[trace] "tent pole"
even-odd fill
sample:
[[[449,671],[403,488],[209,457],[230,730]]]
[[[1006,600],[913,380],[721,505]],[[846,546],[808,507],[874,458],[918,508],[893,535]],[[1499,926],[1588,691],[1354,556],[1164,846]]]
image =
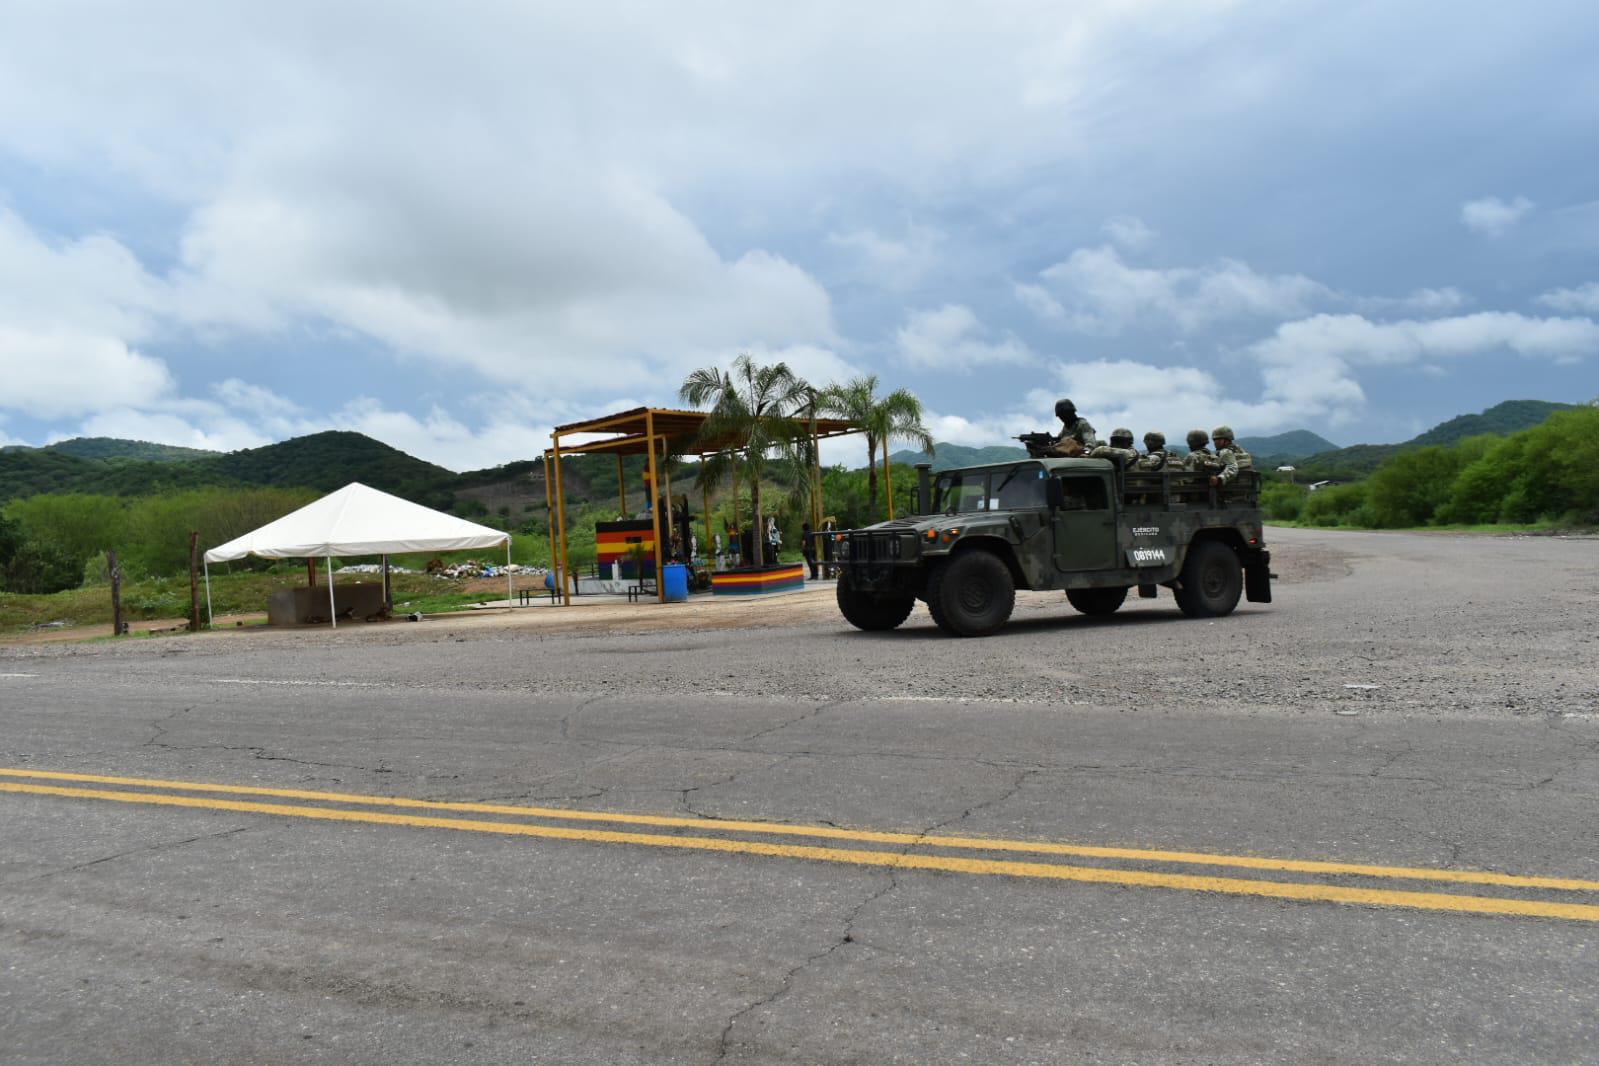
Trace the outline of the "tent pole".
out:
[[[332,628],[336,629],[336,607],[334,595],[333,580],[333,576],[331,568],[331,555],[326,557],[327,573],[327,579],[330,607],[330,620]]]
[[[507,590],[508,594],[507,605],[508,612],[513,608],[513,582],[512,573],[509,568],[511,564],[511,539],[508,535],[506,542],[507,550]]]
[[[208,561],[204,561],[207,606],[208,624],[209,628],[214,628],[214,614],[212,608],[211,588],[209,580],[209,574]]]

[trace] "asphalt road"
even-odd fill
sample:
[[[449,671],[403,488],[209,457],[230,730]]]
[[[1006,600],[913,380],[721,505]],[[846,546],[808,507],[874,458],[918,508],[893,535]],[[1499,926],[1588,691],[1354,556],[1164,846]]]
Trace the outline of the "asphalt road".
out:
[[[1167,596],[1091,621],[1053,597],[1027,597],[1012,628],[988,641],[942,639],[922,612],[897,634],[861,635],[814,611],[796,626],[574,635],[466,623],[0,649],[0,1062],[912,1063],[1579,1062],[1599,1060],[1599,540],[1276,532],[1278,602],[1213,622],[1183,621]]]

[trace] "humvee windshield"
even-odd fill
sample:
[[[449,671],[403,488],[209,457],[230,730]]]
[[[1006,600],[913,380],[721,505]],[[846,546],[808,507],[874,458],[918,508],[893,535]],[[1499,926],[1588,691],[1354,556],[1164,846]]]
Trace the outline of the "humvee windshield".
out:
[[[1041,509],[1047,505],[1045,489],[1047,471],[1035,464],[1027,464],[1007,469],[944,474],[936,482],[933,512],[950,515],[991,510],[1014,510]]]

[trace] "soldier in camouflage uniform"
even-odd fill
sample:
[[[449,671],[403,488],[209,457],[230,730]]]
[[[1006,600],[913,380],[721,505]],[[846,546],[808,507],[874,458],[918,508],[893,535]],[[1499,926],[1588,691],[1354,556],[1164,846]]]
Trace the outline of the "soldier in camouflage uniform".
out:
[[[1253,469],[1253,459],[1249,453],[1236,444],[1231,427],[1223,425],[1216,427],[1210,435],[1217,448],[1216,458],[1221,469],[1213,473],[1210,480],[1212,485],[1225,485],[1236,479],[1240,471]]]
[[[1169,465],[1174,468],[1178,465],[1177,460],[1166,452],[1164,435],[1157,431],[1149,431],[1143,437],[1146,453],[1137,459],[1131,468],[1139,471],[1156,472],[1167,469]]]
[[[1133,446],[1133,434],[1131,430],[1123,427],[1118,427],[1111,432],[1109,445],[1099,445],[1088,452],[1088,457],[1108,459],[1122,469],[1127,469],[1141,458]]]
[[[1079,417],[1072,399],[1066,398],[1057,402],[1055,412],[1063,424],[1063,430],[1056,437],[1051,454],[1063,457],[1072,457],[1085,455],[1100,445],[1092,425],[1085,419]]]
[[[1204,430],[1196,429],[1190,431],[1186,437],[1189,453],[1184,457],[1182,465],[1184,470],[1205,472],[1221,469],[1217,457],[1208,450],[1209,435]]]

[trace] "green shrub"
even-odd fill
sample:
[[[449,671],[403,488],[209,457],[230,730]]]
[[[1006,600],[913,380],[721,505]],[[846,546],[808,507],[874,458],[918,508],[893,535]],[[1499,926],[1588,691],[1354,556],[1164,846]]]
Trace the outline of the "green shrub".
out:
[[[9,592],[25,594],[49,594],[76,588],[82,579],[83,562],[53,543],[27,540],[15,551],[5,570],[4,587]]]
[[[1301,517],[1309,495],[1306,487],[1287,482],[1268,482],[1261,490],[1261,506],[1268,519],[1279,521],[1296,521]]]
[[[1368,503],[1366,482],[1355,482],[1346,484],[1326,486],[1308,494],[1302,513],[1302,520],[1312,525],[1328,527],[1339,526],[1358,526],[1370,525],[1371,513]]]

